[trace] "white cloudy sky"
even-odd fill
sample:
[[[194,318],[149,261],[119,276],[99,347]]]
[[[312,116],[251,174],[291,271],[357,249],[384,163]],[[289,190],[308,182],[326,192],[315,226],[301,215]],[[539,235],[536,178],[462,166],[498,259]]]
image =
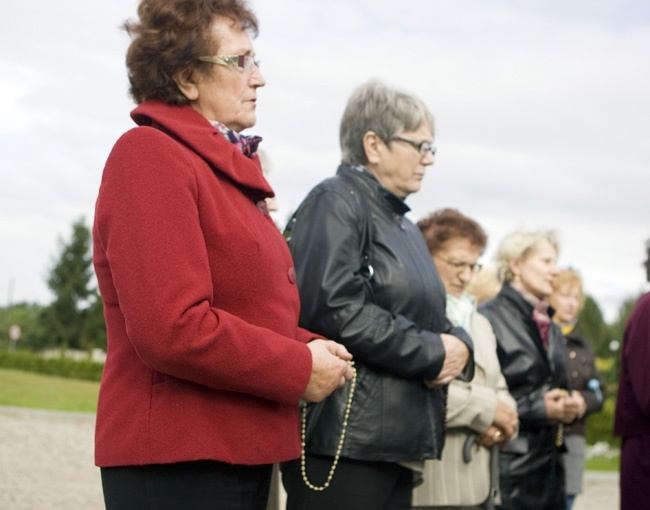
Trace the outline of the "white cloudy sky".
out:
[[[521,226],[557,229],[562,243],[561,264],[579,268],[588,288],[611,320],[622,300],[644,289],[644,241],[650,237],[650,2],[638,0],[252,0],[262,28],[255,45],[268,85],[258,93],[258,124],[253,131],[264,138],[263,146],[273,162],[270,177],[281,207],[279,218],[285,218],[314,184],[334,173],[339,160],[338,125],[347,98],[355,86],[374,76],[415,93],[425,100],[436,116],[438,156],[419,193],[408,198],[413,221],[439,207],[455,207],[482,222],[491,238],[484,260],[488,262],[501,236]],[[103,164],[116,138],[131,125],[124,55],[129,40],[118,25],[135,15],[137,1],[36,0],[3,6],[0,25],[0,304],[23,301],[50,302],[51,296],[44,282],[58,249],[58,239],[69,236],[72,222],[83,215],[90,224]]]

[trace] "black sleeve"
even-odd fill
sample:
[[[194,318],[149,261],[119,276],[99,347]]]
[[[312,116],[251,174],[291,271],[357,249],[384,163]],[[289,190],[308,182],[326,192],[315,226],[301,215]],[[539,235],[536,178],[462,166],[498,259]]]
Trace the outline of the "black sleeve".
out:
[[[409,319],[379,307],[368,299],[364,287],[367,283],[361,272],[361,259],[364,213],[359,202],[346,195],[344,190],[314,190],[300,207],[291,226],[290,246],[294,258],[301,301],[301,326],[344,344],[357,360],[401,377],[419,379],[435,379],[443,366],[445,351],[439,334],[421,329]]]

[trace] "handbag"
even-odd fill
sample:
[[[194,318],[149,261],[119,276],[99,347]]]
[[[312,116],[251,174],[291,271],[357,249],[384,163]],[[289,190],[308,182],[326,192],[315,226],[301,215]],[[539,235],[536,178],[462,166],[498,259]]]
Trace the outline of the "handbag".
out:
[[[500,452],[498,444],[493,444],[490,448],[490,462],[489,466],[490,484],[488,495],[488,497],[481,507],[484,510],[495,510],[496,498],[499,488],[499,454]],[[462,451],[463,461],[467,463],[471,462],[471,449],[476,442],[478,434],[472,431],[469,431],[464,443]]]
[[[493,444],[490,449],[490,486],[488,498],[484,504],[484,510],[495,510],[495,502],[499,487],[499,460],[500,450],[498,444]]]

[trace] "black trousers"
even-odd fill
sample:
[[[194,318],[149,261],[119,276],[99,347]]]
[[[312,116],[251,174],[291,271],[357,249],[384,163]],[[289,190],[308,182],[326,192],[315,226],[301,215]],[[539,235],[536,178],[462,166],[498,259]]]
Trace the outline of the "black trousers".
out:
[[[411,510],[413,477],[412,471],[396,463],[368,461],[362,461],[340,458],[330,486],[322,491],[315,491],[307,487],[302,478],[299,460],[281,464],[282,480],[288,497],[286,510]],[[313,485],[322,486],[326,480],[333,461],[333,457],[307,455],[306,461],[308,479]]]
[[[197,461],[171,464],[101,468],[101,474],[106,510],[265,510],[269,492],[272,469],[272,465],[252,466],[232,465],[214,461]]]

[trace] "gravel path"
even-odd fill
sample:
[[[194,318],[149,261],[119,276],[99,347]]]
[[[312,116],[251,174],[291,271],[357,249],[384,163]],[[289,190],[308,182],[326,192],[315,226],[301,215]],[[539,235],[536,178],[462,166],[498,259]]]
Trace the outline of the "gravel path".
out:
[[[0,407],[0,510],[97,510],[104,509],[99,470],[93,463],[94,414],[49,412]]]
[[[587,472],[585,478],[585,492],[577,497],[572,510],[615,510],[619,509],[619,483],[618,473],[604,472]]]
[[[29,410],[5,407],[0,407],[0,510],[99,510],[104,508],[99,470],[93,464],[93,439],[95,418],[93,414],[69,413]],[[618,477],[611,473],[587,473],[585,493],[576,500],[573,510],[618,510]]]

